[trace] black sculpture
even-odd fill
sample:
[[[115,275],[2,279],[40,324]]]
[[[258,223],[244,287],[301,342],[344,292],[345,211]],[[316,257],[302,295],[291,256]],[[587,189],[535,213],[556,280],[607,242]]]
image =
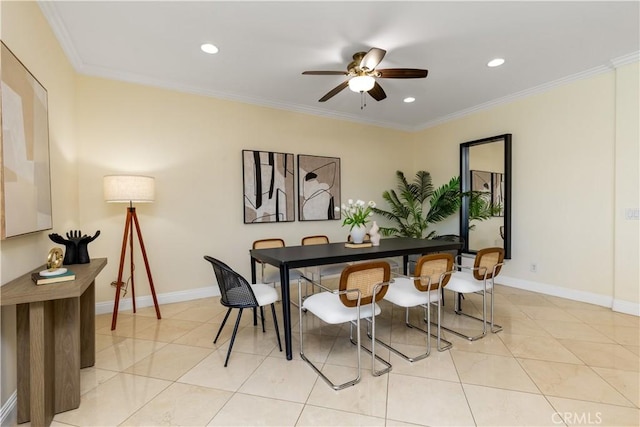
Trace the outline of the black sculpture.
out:
[[[85,235],[84,236],[80,230],[72,230],[66,233],[67,239],[64,239],[63,237],[56,233],[49,234],[49,238],[56,243],[65,245],[66,248],[63,263],[65,265],[90,263],[90,258],[88,252],[88,244],[94,240],[100,235],[100,231],[98,230],[93,237]]]

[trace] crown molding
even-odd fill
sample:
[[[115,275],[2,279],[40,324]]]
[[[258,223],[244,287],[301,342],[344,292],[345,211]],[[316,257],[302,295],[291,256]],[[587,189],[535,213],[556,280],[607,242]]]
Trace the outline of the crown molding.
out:
[[[514,102],[514,101],[545,92],[557,87],[576,81],[595,76],[603,73],[608,72],[625,65],[640,61],[640,51],[612,59],[607,65],[603,65],[596,67],[537,86],[512,94],[472,107],[442,117],[422,124],[414,129],[414,131],[423,130],[457,119],[502,105]]]
[[[63,50],[76,72],[81,72],[84,65],[72,42],[67,30],[65,26],[60,19],[55,1],[36,1],[39,7],[45,17]]]
[[[403,125],[395,122],[372,120],[360,115],[340,113],[296,104],[277,102],[259,98],[240,96],[225,92],[215,91],[153,79],[148,77],[85,64],[78,54],[64,25],[60,19],[55,1],[36,1],[52,29],[75,71],[81,74],[165,89],[219,99],[233,101],[275,109],[323,117],[408,132],[417,132],[502,105],[537,94],[545,92],[559,86],[607,72],[628,64],[640,61],[640,51],[635,52],[611,59],[607,64],[596,67],[562,78],[452,113],[423,123],[416,126]]]

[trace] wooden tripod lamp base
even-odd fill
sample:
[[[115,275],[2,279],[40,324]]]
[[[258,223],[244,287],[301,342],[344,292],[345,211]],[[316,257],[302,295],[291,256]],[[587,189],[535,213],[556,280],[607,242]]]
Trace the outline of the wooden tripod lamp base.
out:
[[[130,289],[134,314],[136,312],[135,287],[134,272],[135,268],[133,251],[134,247],[134,229],[137,236],[144,262],[156,313],[157,319],[161,319],[161,315],[147,255],[135,208],[132,202],[150,202],[154,201],[155,189],[154,178],[143,176],[121,175],[104,176],[104,188],[105,200],[111,202],[129,202],[125,224],[120,259],[118,274],[116,282],[116,292],[112,319],[111,330],[115,330],[122,288],[125,284],[123,280],[124,263],[128,245],[130,258]]]

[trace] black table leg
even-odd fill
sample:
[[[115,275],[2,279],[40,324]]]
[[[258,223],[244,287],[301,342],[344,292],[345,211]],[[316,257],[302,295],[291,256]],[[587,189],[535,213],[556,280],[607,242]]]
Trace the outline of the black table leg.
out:
[[[251,257],[251,261],[250,265],[251,271],[251,283],[255,284],[257,279],[256,274],[256,262],[255,258]],[[257,310],[255,307],[253,310],[253,323],[255,327],[257,324]]]
[[[281,265],[280,268],[281,290],[282,298],[283,320],[283,324],[286,356],[287,360],[292,360],[291,324],[290,299],[289,268],[285,265]]]

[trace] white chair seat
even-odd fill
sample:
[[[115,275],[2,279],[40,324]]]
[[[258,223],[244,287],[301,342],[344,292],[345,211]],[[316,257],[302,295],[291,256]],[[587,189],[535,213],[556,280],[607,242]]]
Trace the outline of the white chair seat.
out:
[[[271,286],[264,284],[250,284],[253,291],[259,306],[265,306],[274,303],[278,300],[278,294],[276,290]]]
[[[262,281],[266,283],[280,283],[280,270],[272,266],[265,266],[264,276],[262,277]],[[289,272],[289,277],[290,281],[296,281],[302,276],[302,272],[292,268]]]
[[[473,277],[454,273],[445,289],[455,292],[461,293],[465,293],[482,292],[484,288],[483,283],[474,279]],[[492,287],[491,281],[487,281],[487,290],[490,290]]]
[[[413,307],[426,304],[430,302],[434,302],[438,300],[438,296],[437,291],[426,292],[417,290],[414,284],[414,280],[402,277],[404,278],[396,278],[389,286],[387,292],[384,297],[384,299],[392,303],[401,307]]]
[[[357,308],[353,307],[346,307],[341,301],[339,295],[328,292],[321,292],[305,298],[302,308],[309,311],[328,324],[334,324],[345,323],[357,319]],[[360,307],[360,318],[371,318],[372,314],[371,303]],[[375,303],[375,315],[378,315],[381,311],[379,306]]]

